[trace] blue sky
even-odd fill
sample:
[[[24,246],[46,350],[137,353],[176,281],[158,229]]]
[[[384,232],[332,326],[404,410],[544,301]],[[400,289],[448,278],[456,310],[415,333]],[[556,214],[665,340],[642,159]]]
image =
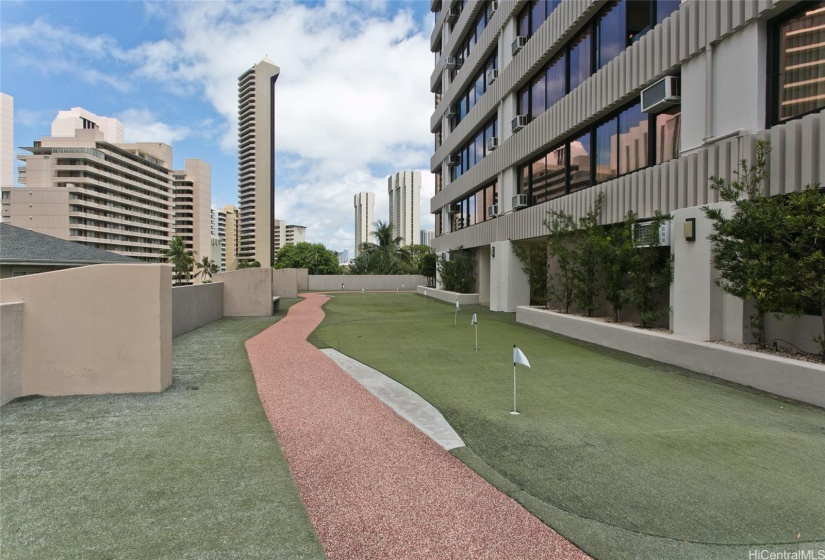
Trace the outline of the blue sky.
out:
[[[21,1],[1,0],[0,5],[0,90],[15,97],[15,146],[27,146],[48,133],[56,112],[77,106],[124,122],[127,141],[163,141],[173,146],[175,168],[182,168],[185,158],[202,158],[212,165],[212,205],[237,203],[236,147],[237,76],[267,55],[282,69],[276,92],[276,218],[308,227],[307,238],[337,250],[354,248],[353,194],[365,190],[376,192],[376,218],[387,220],[386,177],[402,168],[422,170],[421,227],[434,228],[428,202],[433,193],[433,180],[428,171],[433,142],[428,126],[434,99],[428,87],[434,61],[428,45],[433,23],[428,1],[334,0],[323,2],[237,2]]]

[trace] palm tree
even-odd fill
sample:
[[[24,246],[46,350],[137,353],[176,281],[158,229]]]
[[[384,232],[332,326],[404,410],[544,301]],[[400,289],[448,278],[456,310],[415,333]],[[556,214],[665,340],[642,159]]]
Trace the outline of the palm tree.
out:
[[[206,282],[208,279],[211,280],[212,275],[218,273],[219,269],[218,265],[207,256],[203,256],[201,261],[196,264],[197,267],[200,271],[200,277],[202,282]]]
[[[161,253],[173,267],[173,272],[176,279],[176,285],[182,285],[184,280],[188,283],[190,278],[190,274],[195,263],[193,251],[186,248],[186,245],[182,237],[176,237],[169,241],[169,246]]]
[[[375,230],[372,234],[377,243],[363,243],[361,249],[366,254],[368,262],[367,267],[368,273],[375,274],[397,274],[403,272],[409,267],[410,255],[406,248],[401,246],[402,237],[393,237],[392,226],[390,222],[383,222],[379,220],[374,223]]]

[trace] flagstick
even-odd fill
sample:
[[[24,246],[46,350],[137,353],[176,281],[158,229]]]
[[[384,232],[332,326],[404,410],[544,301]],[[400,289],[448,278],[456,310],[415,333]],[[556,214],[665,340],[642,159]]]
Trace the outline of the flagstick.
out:
[[[478,351],[478,324],[476,320],[475,327],[475,350]]]
[[[454,326],[458,325],[457,324],[457,317],[458,309],[455,310],[454,319]]]
[[[510,413],[513,415],[517,415],[521,414],[517,411],[516,400],[516,363],[513,364],[514,382],[514,402],[513,411]]]

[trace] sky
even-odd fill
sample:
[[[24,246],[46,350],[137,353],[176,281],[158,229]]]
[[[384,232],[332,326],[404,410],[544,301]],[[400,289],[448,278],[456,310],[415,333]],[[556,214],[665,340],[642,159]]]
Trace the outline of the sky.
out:
[[[354,194],[363,191],[376,192],[375,219],[388,220],[387,178],[396,171],[414,169],[422,171],[421,228],[434,229],[428,203],[434,192],[434,180],[428,169],[434,141],[428,127],[434,99],[428,88],[434,60],[428,45],[434,22],[428,0],[292,1],[77,1],[1,0],[0,5],[0,90],[14,97],[14,143],[19,148],[50,134],[50,126],[58,111],[80,106],[98,115],[119,118],[124,124],[126,141],[164,142],[174,147],[174,168],[183,169],[185,158],[200,158],[210,163],[212,171],[212,206],[237,205],[237,77],[266,56],[282,69],[276,85],[276,218],[307,227],[307,241],[322,243],[332,250],[354,250]]]

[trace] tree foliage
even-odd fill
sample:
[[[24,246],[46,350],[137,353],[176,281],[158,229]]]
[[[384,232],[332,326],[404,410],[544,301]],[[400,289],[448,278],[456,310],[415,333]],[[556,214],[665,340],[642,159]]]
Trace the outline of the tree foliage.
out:
[[[600,224],[600,216],[604,201],[604,193],[600,193],[591,209],[579,221],[578,226],[573,233],[573,241],[576,245],[573,262],[572,277],[573,296],[577,306],[585,311],[589,318],[600,307],[597,299],[600,293],[600,273],[605,252],[604,248],[605,242],[604,228]]]
[[[339,274],[341,269],[338,259],[333,251],[327,249],[324,245],[319,243],[300,242],[296,244],[288,244],[283,246],[276,255],[275,269],[290,268],[300,268],[307,269],[310,275],[326,275]]]
[[[251,261],[247,261],[239,260],[236,266],[236,270],[240,270],[250,268],[260,268],[261,266],[260,262],[256,260]]]
[[[186,248],[186,244],[182,237],[177,236],[171,239],[167,248],[162,251],[162,254],[172,266],[176,285],[190,282],[191,274],[195,263],[194,252]]]
[[[448,254],[442,255],[438,258],[438,271],[440,275],[442,284],[446,290],[461,293],[469,293],[472,289],[475,277],[474,274],[474,264],[471,252],[460,247],[456,250],[452,251]]]
[[[670,308],[660,305],[659,300],[662,294],[671,284],[673,277],[673,261],[668,247],[659,247],[659,240],[658,235],[653,235],[651,247],[637,247],[629,254],[628,271],[628,284],[624,291],[624,295],[628,303],[638,314],[644,329],[652,326],[660,318],[669,312]],[[652,230],[658,232],[662,224],[669,219],[657,210],[652,221]]]
[[[548,243],[548,256],[556,259],[556,267],[559,269],[548,276],[547,298],[558,302],[565,313],[569,313],[574,300],[574,270],[576,266],[576,242],[575,235],[577,227],[575,221],[572,216],[562,211],[549,211],[544,223],[549,230]]]
[[[349,267],[349,274],[382,274],[386,275],[403,274],[419,274],[427,276],[424,268],[433,266],[434,253],[431,248],[423,245],[416,245],[402,246],[402,237],[393,237],[391,223],[378,221],[374,225],[375,229],[372,233],[375,243],[363,243],[359,248],[359,253]]]
[[[197,268],[201,271],[199,274],[202,282],[207,282],[211,281],[212,275],[219,272],[219,265],[206,256],[203,256],[201,261],[196,264]]]
[[[514,252],[521,262],[523,271],[527,274],[530,291],[530,304],[547,306],[548,297],[548,237],[541,237],[514,244]]]
[[[602,285],[606,300],[610,303],[613,309],[614,321],[620,322],[621,311],[627,303],[626,291],[628,287],[630,267],[637,249],[633,245],[632,228],[637,216],[631,211],[626,215],[624,223],[609,227],[606,231],[602,248]]]

